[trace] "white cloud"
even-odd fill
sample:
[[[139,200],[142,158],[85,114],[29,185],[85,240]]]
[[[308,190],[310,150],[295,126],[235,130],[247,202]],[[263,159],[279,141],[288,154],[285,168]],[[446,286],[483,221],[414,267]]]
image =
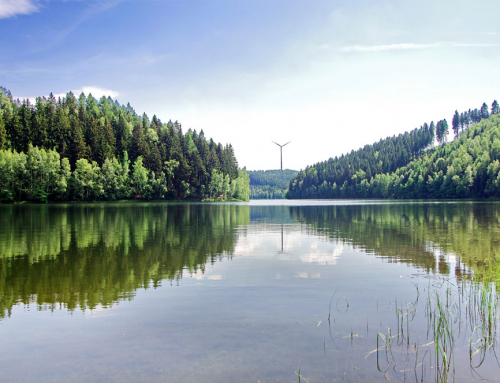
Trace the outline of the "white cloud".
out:
[[[86,93],[84,94],[88,96],[91,93],[93,97],[98,99],[103,96],[109,96],[112,98],[116,98],[119,94],[119,92],[108,89],[103,88],[94,86],[86,86],[81,89],[74,92],[75,94],[79,94],[81,92]]]
[[[0,19],[4,18],[8,18],[16,15],[25,14],[30,14],[38,10],[38,6],[30,0],[0,0]]]
[[[360,45],[348,46],[341,48],[341,51],[346,52],[374,52],[396,50],[421,49],[423,49],[440,46],[438,43],[428,44],[403,43],[402,43],[398,44],[378,45],[369,46],[365,45]]]
[[[489,47],[497,45],[495,44],[486,44],[468,43],[446,42],[438,42],[434,43],[423,44],[413,43],[401,43],[397,44],[377,45],[360,45],[346,46],[339,49],[344,52],[376,52],[396,50],[415,50],[433,48],[445,46],[456,47]]]

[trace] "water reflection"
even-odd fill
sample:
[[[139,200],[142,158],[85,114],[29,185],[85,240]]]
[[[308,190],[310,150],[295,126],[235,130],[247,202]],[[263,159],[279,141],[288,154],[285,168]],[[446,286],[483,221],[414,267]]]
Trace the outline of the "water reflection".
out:
[[[427,315],[440,313],[430,305],[441,296],[453,323],[460,327],[455,332],[457,377],[469,376],[469,337],[478,335],[470,319],[484,316],[483,306],[472,300],[483,288],[462,278],[480,270],[498,250],[500,212],[497,203],[382,204],[300,205],[295,202],[279,206],[214,204],[100,204],[0,206],[0,310],[11,319],[0,321],[2,379],[9,381],[191,381],[195,382],[246,381],[296,381],[299,367],[308,381],[403,381],[416,363],[428,369],[418,372],[418,381],[432,381],[435,364],[432,349]],[[395,352],[386,375],[377,372],[375,348],[379,333],[387,335]],[[498,371],[494,358],[481,366],[481,376],[494,378]],[[496,301],[497,294],[491,289],[491,302]],[[77,316],[78,309],[94,308]],[[129,304],[115,304],[121,300],[130,300]]]
[[[175,281],[181,279],[183,270],[193,273],[204,270],[206,264],[214,261],[222,255],[232,253],[237,239],[236,226],[247,224],[249,219],[249,206],[140,204],[136,205],[108,205],[97,204],[66,206],[1,206],[0,227],[0,315],[8,314],[15,303],[36,303],[39,307],[52,309],[59,305],[71,310],[75,308],[93,308],[99,305],[106,307],[121,299],[131,299],[138,288],[156,287],[164,280]]]
[[[500,205],[496,203],[484,203],[461,202],[457,203],[417,203],[306,207],[290,207],[290,216],[311,228],[317,235],[332,241],[341,242],[384,258],[389,262],[400,262],[407,263],[426,272],[438,273],[446,275],[452,272],[459,277],[470,276],[469,268],[482,267],[500,251]]]
[[[13,305],[35,303],[41,308],[94,308],[98,305],[108,307],[120,299],[131,299],[138,288],[157,287],[164,280],[178,282],[185,272],[201,279],[207,264],[214,262],[223,255],[245,255],[258,256],[256,249],[265,249],[260,254],[266,258],[276,233],[281,234],[274,253],[285,257],[294,251],[302,262],[335,266],[345,247],[363,250],[392,262],[406,263],[424,272],[468,277],[475,268],[481,267],[500,250],[500,205],[495,203],[416,203],[412,204],[369,204],[317,206],[271,206],[180,204],[105,204],[0,206],[0,316],[8,315]],[[299,249],[296,241],[302,233],[335,245],[327,252],[318,248],[318,241],[310,243],[307,249]],[[239,238],[251,235],[251,241],[245,241],[245,248],[236,247]]]

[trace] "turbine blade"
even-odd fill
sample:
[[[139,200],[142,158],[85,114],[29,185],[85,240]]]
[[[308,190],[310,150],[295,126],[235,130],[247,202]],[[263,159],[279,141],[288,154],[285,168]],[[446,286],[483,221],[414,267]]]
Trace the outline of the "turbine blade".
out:
[[[282,146],[277,143],[273,141],[272,142],[279,146]]]
[[[292,141],[290,141],[285,144],[281,146],[284,146],[290,143]]]

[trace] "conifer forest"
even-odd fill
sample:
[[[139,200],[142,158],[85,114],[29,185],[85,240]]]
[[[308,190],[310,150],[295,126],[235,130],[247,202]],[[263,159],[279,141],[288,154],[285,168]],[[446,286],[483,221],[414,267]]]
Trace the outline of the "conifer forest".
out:
[[[264,170],[247,171],[250,179],[250,199],[284,199],[291,179],[299,172],[294,170],[286,169],[284,170],[269,170],[263,171]]]
[[[240,169],[231,144],[223,145],[205,137],[205,132],[188,129],[184,134],[180,123],[176,121],[164,123],[155,115],[150,119],[145,113],[139,116],[130,105],[122,105],[109,97],[103,97],[97,100],[91,95],[81,94],[77,97],[71,92],[57,99],[51,94],[47,97],[38,97],[35,102],[15,100],[7,89],[0,87],[0,202],[23,201],[89,201],[131,199],[158,200],[172,199],[249,200],[249,180],[246,170]]]
[[[449,138],[450,128],[446,119],[424,124],[419,128],[406,133],[384,139],[372,145],[367,145],[359,150],[312,165],[301,171],[291,180],[287,198],[378,198],[413,199],[479,198],[500,197],[500,108],[496,99],[489,108],[485,102],[481,108],[454,114],[451,125],[453,136]]]

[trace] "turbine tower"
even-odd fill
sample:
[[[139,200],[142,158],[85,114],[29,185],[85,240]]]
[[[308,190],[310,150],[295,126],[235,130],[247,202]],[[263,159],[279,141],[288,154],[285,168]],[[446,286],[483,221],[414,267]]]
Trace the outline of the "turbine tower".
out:
[[[291,142],[292,141],[290,141],[285,144],[281,145],[273,141],[272,142],[274,143],[279,146],[280,146],[280,151],[281,167],[281,171],[283,170],[282,167],[282,148],[287,145],[287,144]]]

